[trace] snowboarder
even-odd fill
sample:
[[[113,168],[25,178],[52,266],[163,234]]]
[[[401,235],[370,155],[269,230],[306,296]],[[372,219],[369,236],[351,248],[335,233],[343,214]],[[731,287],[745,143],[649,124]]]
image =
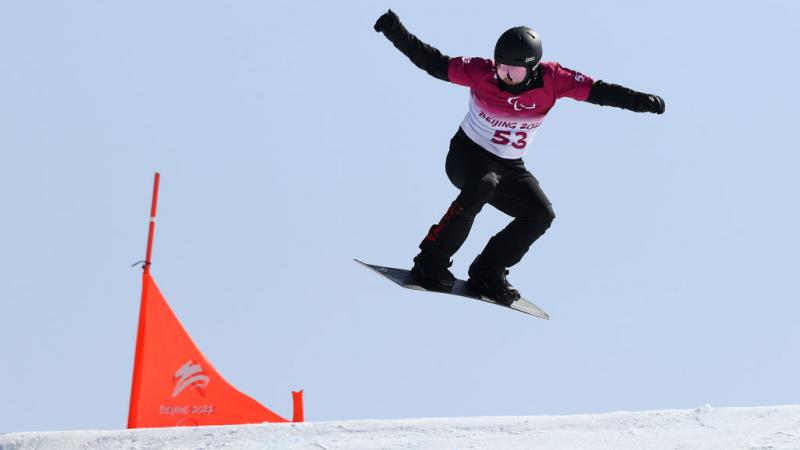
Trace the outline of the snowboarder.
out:
[[[440,221],[432,226],[419,246],[420,252],[414,259],[412,272],[427,289],[451,291],[455,278],[448,268],[452,265],[451,258],[466,240],[475,217],[487,203],[514,218],[509,225],[492,237],[470,266],[468,284],[474,290],[504,304],[512,304],[521,294],[507,281],[508,268],[519,262],[531,246],[550,226],[555,216],[551,204],[536,179],[525,167],[522,158],[545,116],[559,98],[566,97],[595,104],[622,108],[637,112],[663,113],[666,105],[661,97],[636,91],[617,85],[594,80],[588,76],[553,62],[542,62],[542,41],[535,31],[523,26],[511,28],[500,36],[495,46],[494,59],[475,57],[450,57],[420,40],[406,29],[395,13],[390,10],[378,18],[374,26],[375,32],[381,32],[418,67],[437,79],[469,87],[471,96],[467,114],[451,141],[445,165],[447,176],[460,192]]]

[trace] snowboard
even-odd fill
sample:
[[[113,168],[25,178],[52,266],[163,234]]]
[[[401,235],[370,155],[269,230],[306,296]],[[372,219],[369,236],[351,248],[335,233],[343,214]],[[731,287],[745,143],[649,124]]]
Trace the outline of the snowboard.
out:
[[[549,315],[543,310],[528,300],[521,298],[513,303],[509,306],[499,303],[470,289],[464,280],[456,279],[452,291],[446,292],[427,289],[420,284],[410,270],[369,264],[354,258],[354,261],[375,272],[387,278],[402,287],[414,290],[448,294],[482,301],[511,309],[537,317],[544,319],[549,319]]]

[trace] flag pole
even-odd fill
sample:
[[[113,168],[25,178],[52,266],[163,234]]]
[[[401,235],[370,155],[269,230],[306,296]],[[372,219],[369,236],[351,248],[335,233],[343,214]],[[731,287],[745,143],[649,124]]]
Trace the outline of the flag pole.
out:
[[[155,171],[151,208],[146,256],[144,266],[144,272],[149,273],[151,262],[154,237],[156,215],[157,209],[158,195],[160,179],[160,173]]]
[[[139,406],[141,371],[142,352],[143,346],[142,340],[144,336],[143,330],[145,315],[145,310],[146,280],[149,278],[155,227],[155,223],[160,177],[160,173],[155,172],[151,208],[146,255],[143,268],[143,279],[136,345],[132,380],[131,395],[129,404],[128,419],[128,428],[136,428],[137,424],[136,419]]]

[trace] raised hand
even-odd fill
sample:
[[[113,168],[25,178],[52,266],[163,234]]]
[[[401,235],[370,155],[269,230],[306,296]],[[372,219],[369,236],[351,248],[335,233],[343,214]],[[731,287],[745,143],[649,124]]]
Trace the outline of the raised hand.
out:
[[[639,112],[648,112],[658,114],[663,114],[665,110],[665,103],[663,99],[659,96],[651,94],[643,94],[637,105],[638,109],[636,110]]]
[[[401,23],[399,17],[390,9],[385,13],[378,18],[374,26],[374,30],[377,32],[382,32],[385,34],[393,31],[400,27]]]

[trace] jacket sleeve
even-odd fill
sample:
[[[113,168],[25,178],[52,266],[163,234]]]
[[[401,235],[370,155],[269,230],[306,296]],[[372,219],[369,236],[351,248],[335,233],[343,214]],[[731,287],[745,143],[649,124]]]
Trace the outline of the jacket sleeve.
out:
[[[551,66],[553,69],[553,78],[555,82],[557,98],[568,97],[576,100],[583,101],[587,100],[594,86],[594,82],[592,78],[574,70],[563,67],[560,64],[556,63]]]
[[[444,81],[449,81],[448,72],[450,60],[449,56],[442,54],[439,50],[420,40],[412,34],[401,24],[396,28],[383,34],[393,43],[393,45],[405,55],[418,67],[434,77]]]
[[[663,112],[663,100],[656,96],[640,92],[615,84],[606,83],[600,80],[593,83],[588,97],[587,102],[603,106],[611,106],[625,109],[637,112],[653,112],[651,104],[656,99],[661,100],[661,112]]]

